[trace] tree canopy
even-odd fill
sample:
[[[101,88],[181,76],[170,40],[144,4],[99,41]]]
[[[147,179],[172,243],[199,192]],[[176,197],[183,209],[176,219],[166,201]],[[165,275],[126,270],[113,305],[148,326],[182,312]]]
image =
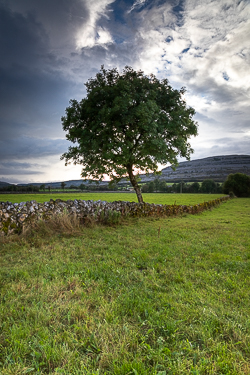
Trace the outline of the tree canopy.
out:
[[[143,202],[140,190],[136,176],[138,172],[143,173],[158,172],[158,163],[177,165],[177,155],[188,159],[193,151],[188,141],[190,137],[197,135],[197,123],[192,120],[195,110],[187,106],[184,97],[185,89],[176,90],[171,87],[167,79],[159,80],[152,74],[148,77],[141,71],[135,71],[130,67],[126,66],[120,74],[117,69],[105,70],[103,65],[100,72],[95,77],[88,80],[85,84],[87,91],[86,97],[80,101],[70,99],[70,106],[66,108],[66,114],[62,119],[63,128],[67,133],[66,138],[75,144],[60,158],[65,160],[66,165],[72,162],[83,166],[82,177],[87,178],[102,179],[106,173],[112,180],[118,181],[124,177],[129,177],[138,197],[138,202]]]
[[[233,174],[229,174],[226,181],[224,182],[223,191],[226,194],[230,194],[228,193],[232,192],[238,197],[250,197],[250,176],[247,175],[242,173],[237,173]]]

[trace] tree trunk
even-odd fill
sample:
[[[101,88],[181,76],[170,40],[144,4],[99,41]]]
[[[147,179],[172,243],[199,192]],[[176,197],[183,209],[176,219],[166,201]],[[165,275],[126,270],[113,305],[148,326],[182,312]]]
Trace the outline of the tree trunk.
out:
[[[127,169],[129,176],[130,181],[136,193],[137,197],[139,203],[143,203],[143,200],[140,188],[137,182],[136,178],[133,174],[133,166],[128,164]]]

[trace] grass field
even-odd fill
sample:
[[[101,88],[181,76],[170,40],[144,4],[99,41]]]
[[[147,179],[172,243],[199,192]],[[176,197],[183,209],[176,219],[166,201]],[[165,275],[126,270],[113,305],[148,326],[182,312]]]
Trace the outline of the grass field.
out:
[[[56,233],[49,237],[38,231],[27,237],[8,239],[0,245],[0,283],[1,289],[0,320],[0,374],[27,374],[156,375],[244,375],[250,374],[250,244],[250,199],[232,199],[213,210],[197,215],[188,215],[184,217],[131,219],[116,227],[95,226],[91,228],[82,228],[78,235]],[[177,195],[183,200],[188,195]]]
[[[71,199],[92,200],[96,201],[98,200],[109,201],[109,202],[121,200],[124,201],[131,201],[138,202],[137,197],[135,193],[105,193],[98,192],[94,193],[79,193],[37,194],[0,194],[0,201],[4,202],[9,201],[13,203],[17,203],[35,200],[40,203],[48,201],[51,199],[58,199],[66,200]],[[144,201],[149,203],[166,204],[183,204],[190,205],[212,200],[218,198],[223,194],[180,194],[148,193],[143,194]]]

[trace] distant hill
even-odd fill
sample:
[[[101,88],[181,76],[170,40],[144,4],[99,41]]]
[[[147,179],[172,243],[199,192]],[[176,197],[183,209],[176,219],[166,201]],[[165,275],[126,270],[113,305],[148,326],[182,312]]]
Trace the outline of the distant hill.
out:
[[[221,182],[225,181],[228,175],[232,173],[242,173],[250,175],[250,155],[227,155],[225,156],[217,156],[194,160],[192,161],[180,162],[178,166],[175,171],[170,167],[172,166],[163,169],[160,178],[166,180],[170,182],[185,181],[202,181],[205,179],[213,179],[214,181]],[[142,175],[142,182],[146,182],[147,180],[151,180],[156,177],[152,174],[149,179],[146,175]]]
[[[79,186],[83,183],[84,184],[95,184],[95,181],[91,180],[71,180],[67,181],[62,181],[66,183],[65,187],[68,188],[73,185],[74,186],[78,187]],[[61,190],[61,182],[47,182],[45,183],[38,183],[20,184],[16,184],[19,186],[28,186],[26,185],[40,186],[44,184],[47,189],[50,185],[51,188],[60,188]],[[103,185],[108,183],[104,181],[103,182],[99,182],[100,185]]]
[[[180,162],[175,171],[173,170],[171,166],[163,169],[159,178],[168,182],[193,181],[202,181],[205,179],[213,179],[214,181],[221,182],[225,181],[227,177],[230,173],[242,173],[250,175],[250,155],[227,155],[225,156],[217,156],[194,160],[192,161]],[[82,183],[86,185],[90,184],[92,180],[82,180],[73,180],[65,181],[67,189],[72,185],[79,187]],[[148,182],[153,180],[157,177],[153,174],[145,175],[141,174],[141,182]],[[49,186],[52,188],[61,188],[61,182],[48,182],[43,184],[47,187]],[[129,183],[125,178],[118,184],[123,185]],[[4,182],[0,182],[0,187],[11,185],[11,184]],[[103,181],[99,183],[102,186],[108,185],[108,181]],[[43,183],[32,183],[33,186],[39,186]],[[23,186],[32,184],[17,184]],[[95,185],[95,180],[91,183]]]
[[[5,187],[11,185],[11,184],[4,182],[0,181],[0,188]]]

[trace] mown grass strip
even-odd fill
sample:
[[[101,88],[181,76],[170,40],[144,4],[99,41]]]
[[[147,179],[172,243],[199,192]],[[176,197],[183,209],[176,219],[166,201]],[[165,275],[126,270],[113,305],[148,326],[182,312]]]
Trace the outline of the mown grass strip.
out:
[[[56,235],[46,238],[38,233],[17,242],[10,242],[1,245],[1,265],[0,269],[1,297],[0,313],[1,319],[0,350],[1,374],[151,374],[214,374],[241,375],[250,373],[250,323],[249,319],[250,303],[250,237],[249,233],[250,199],[234,199],[222,204],[219,208],[196,215],[164,219],[160,218],[132,219],[120,226],[112,227],[95,226],[91,228],[83,228],[78,236],[68,237]]]
[[[92,200],[97,201],[99,200],[111,202],[114,201],[124,201],[137,202],[137,198],[135,193],[103,193],[97,192],[95,193],[85,193],[43,194],[0,194],[0,202],[4,202],[8,201],[14,203],[26,202],[28,201],[35,200],[40,203],[41,203],[51,200],[59,199],[66,200],[71,199]],[[175,203],[189,205],[201,203],[205,201],[209,201],[220,197],[222,194],[178,194],[150,193],[146,193],[142,195],[146,203],[167,204],[171,205]]]

